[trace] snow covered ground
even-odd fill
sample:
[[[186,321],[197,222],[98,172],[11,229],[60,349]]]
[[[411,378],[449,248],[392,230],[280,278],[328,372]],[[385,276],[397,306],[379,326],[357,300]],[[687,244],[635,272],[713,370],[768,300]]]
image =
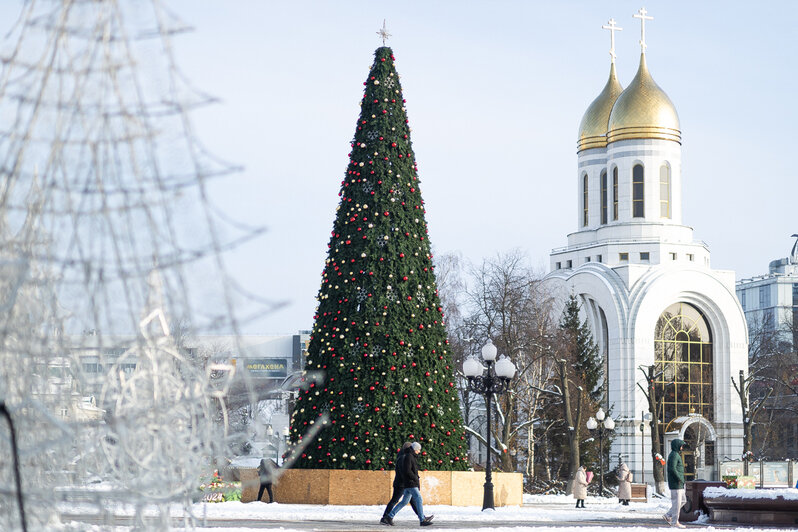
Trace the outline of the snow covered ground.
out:
[[[656,499],[648,503],[633,503],[629,506],[620,506],[615,499],[587,498],[585,509],[575,509],[573,498],[562,495],[532,496],[526,495],[523,507],[505,507],[483,512],[480,507],[425,506],[425,514],[435,514],[434,524],[439,528],[449,530],[465,530],[485,532],[500,530],[514,531],[555,529],[559,532],[586,532],[603,529],[621,529],[627,532],[657,529],[671,530],[661,518],[669,506],[669,501]],[[392,528],[379,525],[383,506],[334,506],[227,502],[212,504],[195,504],[192,509],[195,516],[206,519],[207,526],[196,530],[211,532],[261,530],[265,528],[287,531],[304,530],[396,530],[406,528],[418,529],[418,522],[409,506],[402,510],[395,519],[396,526]],[[712,525],[704,516],[699,522],[687,524],[692,529],[749,531],[774,529],[745,526]],[[132,515],[132,508],[118,507],[113,512],[116,516]],[[75,507],[62,509],[69,514],[81,514],[85,509]],[[110,530],[106,527],[91,526],[80,530]],[[115,527],[120,532],[130,530],[126,527]],[[74,530],[65,522],[63,530]],[[177,517],[180,510],[176,507],[172,517]]]

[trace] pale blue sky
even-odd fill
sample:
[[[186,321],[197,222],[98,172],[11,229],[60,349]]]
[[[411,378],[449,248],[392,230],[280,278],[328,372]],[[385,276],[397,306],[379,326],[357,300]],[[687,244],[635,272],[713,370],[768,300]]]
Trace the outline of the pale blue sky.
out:
[[[793,161],[798,146],[796,88],[798,2],[587,1],[233,2],[182,1],[171,4],[197,31],[176,41],[181,62],[194,83],[222,99],[220,104],[195,114],[200,136],[214,153],[245,166],[244,172],[216,189],[228,211],[251,223],[269,226],[267,235],[233,254],[228,261],[235,278],[260,296],[291,301],[288,307],[247,328],[250,332],[275,333],[310,327],[338,193],[358,113],[362,86],[379,39],[375,33],[386,18],[404,90],[433,246],[438,253],[457,251],[473,261],[516,247],[526,250],[534,265],[547,269],[549,250],[566,244],[566,234],[576,229],[576,134],[581,115],[606,82],[609,65],[609,34],[600,28],[612,16],[624,30],[617,35],[618,75],[624,87],[634,75],[639,61],[640,25],[632,16],[643,4],[655,19],[647,24],[647,62],[654,78],[672,99],[680,115],[683,139],[684,220],[711,249],[713,268],[736,270],[738,279],[767,272],[768,261],[788,254],[798,222],[794,205],[798,190]]]
[[[618,76],[624,87],[634,75],[639,61],[640,24],[632,16],[643,4],[654,19],[646,25],[648,66],[654,78],[673,100],[681,120],[683,144],[683,219],[710,248],[713,268],[736,270],[737,279],[767,272],[768,261],[788,255],[798,224],[794,206],[798,190],[793,161],[798,144],[796,91],[798,2],[598,1],[328,1],[218,1],[180,0],[166,3],[196,30],[174,40],[180,63],[196,86],[220,98],[220,103],[192,114],[200,137],[211,152],[245,168],[212,189],[225,210],[242,221],[269,227],[266,235],[232,253],[226,261],[238,282],[261,297],[290,301],[290,306],[244,328],[246,332],[268,334],[310,328],[329,235],[366,76],[379,39],[376,33],[386,18],[407,104],[432,244],[438,254],[456,251],[475,261],[515,247],[526,250],[533,264],[547,270],[549,250],[566,244],[566,234],[576,230],[576,134],[582,113],[605,84],[609,67],[609,34],[600,28],[612,16],[623,29],[616,37]]]

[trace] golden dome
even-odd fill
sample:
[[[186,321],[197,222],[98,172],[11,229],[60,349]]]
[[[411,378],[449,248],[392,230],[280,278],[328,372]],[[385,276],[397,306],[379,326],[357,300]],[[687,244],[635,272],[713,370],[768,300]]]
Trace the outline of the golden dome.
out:
[[[681,139],[679,120],[675,107],[667,95],[653,80],[647,68],[645,54],[641,54],[639,70],[634,78],[627,87],[616,100],[610,115],[607,136],[607,143],[629,139],[656,139],[671,140],[680,143]]]
[[[589,106],[583,117],[579,127],[579,135],[577,146],[577,152],[587,149],[607,147],[607,140],[606,136],[610,114],[617,98],[622,93],[623,89],[616,76],[614,61],[611,65],[609,78],[602,91]]]

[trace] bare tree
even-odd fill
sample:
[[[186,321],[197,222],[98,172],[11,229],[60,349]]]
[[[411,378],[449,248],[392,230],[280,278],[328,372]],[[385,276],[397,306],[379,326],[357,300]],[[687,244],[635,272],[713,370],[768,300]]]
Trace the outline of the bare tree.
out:
[[[661,448],[659,428],[659,421],[657,417],[659,410],[659,399],[656,393],[655,378],[655,366],[652,365],[645,368],[639,368],[644,374],[646,385],[644,388],[638,381],[638,386],[643,392],[648,401],[651,418],[650,424],[651,430],[651,453],[653,473],[654,480],[657,493],[665,493],[665,478],[663,466],[661,462],[655,457]]]
[[[798,419],[798,355],[795,348],[795,339],[798,335],[798,330],[792,316],[784,316],[779,327],[770,321],[761,319],[749,319],[749,369],[748,376],[741,375],[736,382],[732,377],[732,382],[739,396],[743,413],[744,439],[744,450],[752,452],[755,456],[779,459],[795,456],[798,448],[794,440],[794,428]]]
[[[459,371],[466,356],[475,356],[482,345],[490,338],[502,354],[509,355],[518,369],[509,391],[496,399],[496,420],[490,428],[494,444],[488,451],[488,459],[499,458],[499,468],[505,471],[516,471],[521,461],[528,472],[533,473],[535,432],[534,427],[540,420],[538,414],[541,407],[541,396],[531,385],[541,386],[550,376],[543,358],[546,337],[551,329],[551,298],[542,290],[541,275],[532,270],[525,255],[518,251],[512,251],[476,265],[467,265],[465,274],[466,282],[462,281],[460,262],[451,257],[445,257],[437,263],[438,281],[444,306],[456,302],[446,313],[451,349]],[[474,415],[482,403],[481,398],[467,391],[467,381],[459,374],[468,434],[485,446],[486,440],[483,430],[479,430],[480,416]]]

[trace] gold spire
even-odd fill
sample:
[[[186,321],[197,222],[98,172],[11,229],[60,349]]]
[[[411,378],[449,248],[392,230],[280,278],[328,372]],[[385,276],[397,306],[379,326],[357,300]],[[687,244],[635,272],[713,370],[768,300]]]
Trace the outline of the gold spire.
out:
[[[617,78],[614,60],[610,69],[609,78],[604,88],[588,108],[583,117],[579,127],[579,136],[577,144],[577,152],[588,149],[607,147],[607,132],[609,119],[613,106],[623,89]]]
[[[606,139],[608,143],[629,139],[659,139],[675,141],[680,143],[681,137],[679,119],[675,107],[665,92],[655,83],[648,70],[644,53],[641,53],[640,64],[637,74],[624,91],[616,99],[610,114],[608,130]]]

